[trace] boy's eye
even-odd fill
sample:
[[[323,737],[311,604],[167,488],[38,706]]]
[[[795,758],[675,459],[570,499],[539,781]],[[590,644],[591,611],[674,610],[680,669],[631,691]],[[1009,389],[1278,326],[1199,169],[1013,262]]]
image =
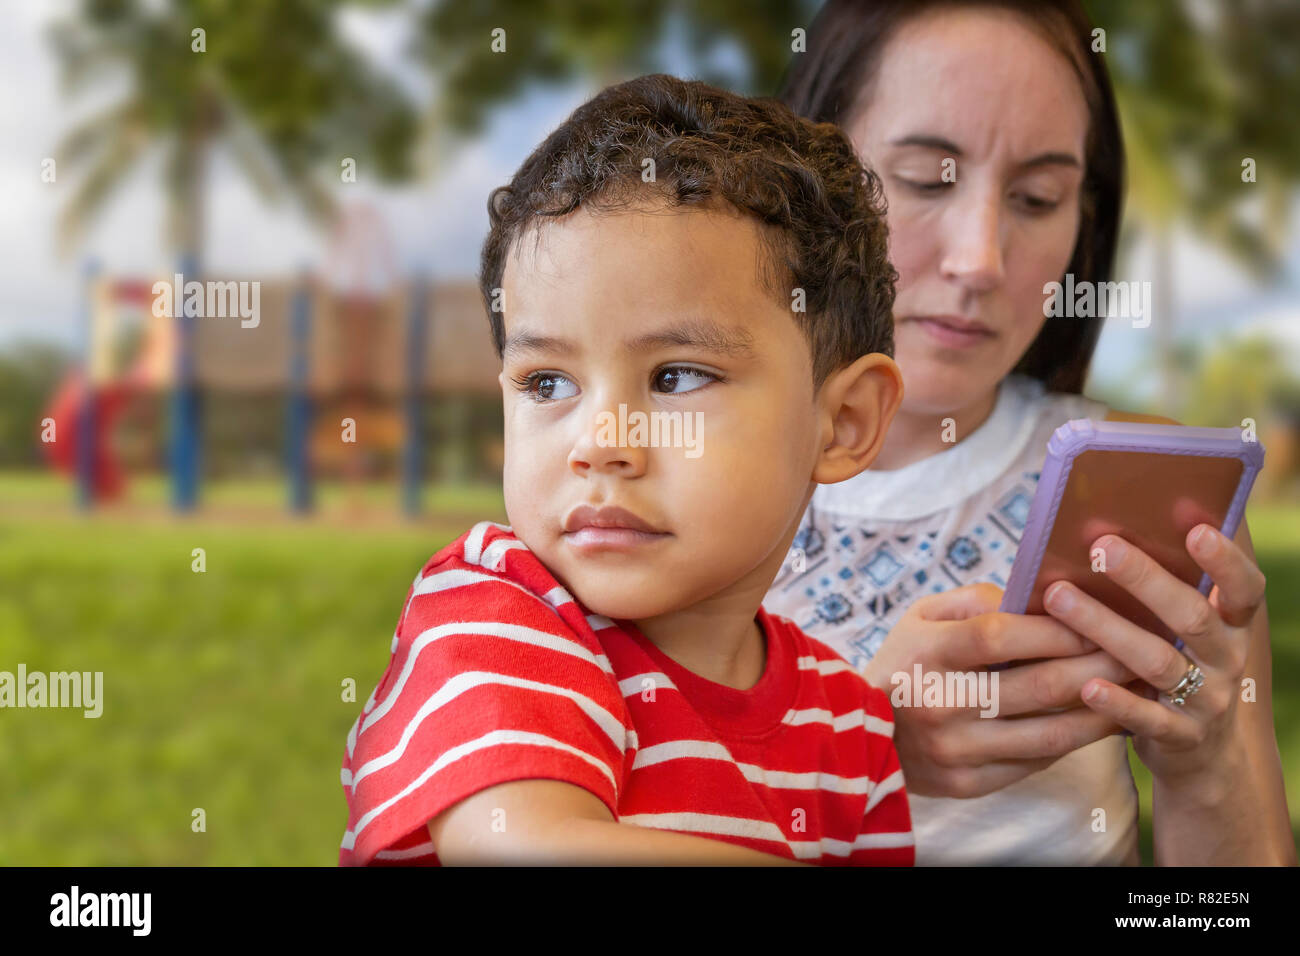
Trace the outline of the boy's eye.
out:
[[[714,381],[721,380],[718,375],[688,366],[668,366],[658,371],[653,378],[656,390],[672,394],[678,394],[696,390]]]
[[[535,402],[544,402],[571,397],[577,393],[577,385],[565,376],[555,372],[534,372],[512,379],[517,388]]]

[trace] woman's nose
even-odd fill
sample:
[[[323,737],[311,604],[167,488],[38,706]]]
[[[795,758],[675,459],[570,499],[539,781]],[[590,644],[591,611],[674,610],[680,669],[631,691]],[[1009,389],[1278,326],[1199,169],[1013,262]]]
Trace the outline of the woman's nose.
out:
[[[1004,277],[1003,246],[1003,218],[1000,198],[972,190],[964,199],[953,204],[950,218],[944,223],[946,235],[943,258],[940,267],[943,277],[955,280],[975,293],[989,291],[1001,283]]]

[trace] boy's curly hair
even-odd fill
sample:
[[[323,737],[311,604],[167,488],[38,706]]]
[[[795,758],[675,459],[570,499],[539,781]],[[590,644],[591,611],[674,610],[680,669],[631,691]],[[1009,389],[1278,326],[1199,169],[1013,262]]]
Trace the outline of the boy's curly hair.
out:
[[[794,288],[804,289],[804,312],[791,311],[810,345],[816,389],[834,372],[870,351],[893,355],[892,311],[897,274],[888,260],[884,197],[879,178],[859,160],[850,141],[835,124],[806,121],[774,98],[748,98],[699,82],[654,73],[611,86],[581,106],[526,159],[509,184],[494,189],[487,200],[491,226],[481,254],[480,284],[499,358],[505,346],[503,312],[493,310],[494,291],[502,286],[506,258],[514,242],[542,217],[561,217],[583,206],[606,212],[659,201],[671,206],[706,204],[717,198],[759,219],[768,261],[762,273],[765,287],[790,309]],[[654,182],[642,182],[644,159],[654,160]]]

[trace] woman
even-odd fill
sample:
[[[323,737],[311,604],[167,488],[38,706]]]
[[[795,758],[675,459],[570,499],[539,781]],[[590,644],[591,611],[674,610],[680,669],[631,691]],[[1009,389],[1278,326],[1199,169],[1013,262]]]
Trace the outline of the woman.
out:
[[[898,707],[896,737],[913,808],[918,863],[1137,863],[1137,798],[1127,759],[1126,734],[1153,777],[1156,864],[1296,862],[1273,726],[1265,588],[1244,525],[1235,539],[1189,533],[1188,550],[1217,584],[1208,601],[1130,545],[1123,556],[1107,547],[1109,572],[1185,640],[1185,653],[1114,615],[1074,588],[1072,608],[1049,601],[1050,618],[1006,615],[997,610],[1050,434],[1071,417],[1153,420],[1114,412],[1080,394],[1102,320],[1044,318],[1044,285],[1072,272],[1076,285],[1110,278],[1122,191],[1123,152],[1110,83],[1078,2],[964,2],[829,0],[809,31],[808,52],[795,57],[781,98],[803,116],[839,124],[882,179],[889,204],[891,256],[900,275],[895,310],[896,358],[904,376],[904,398],[881,454],[868,472],[838,485],[818,486],[795,545],[804,553],[777,578],[764,603],[838,650],[888,693],[892,673],[978,671],[1006,660],[1031,661],[1000,672],[999,715],[981,719],[976,708]],[[1179,708],[1150,690],[1174,691],[1195,662],[1205,681]],[[1257,699],[1241,701],[1242,679],[1254,678]]]

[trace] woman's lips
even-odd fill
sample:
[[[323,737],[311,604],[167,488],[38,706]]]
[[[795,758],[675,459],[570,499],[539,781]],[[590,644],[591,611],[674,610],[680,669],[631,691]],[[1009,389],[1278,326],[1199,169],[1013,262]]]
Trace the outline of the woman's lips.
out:
[[[977,323],[961,323],[955,320],[949,320],[943,317],[920,316],[909,320],[920,326],[937,343],[947,347],[967,348],[980,344],[994,337],[993,331]]]

